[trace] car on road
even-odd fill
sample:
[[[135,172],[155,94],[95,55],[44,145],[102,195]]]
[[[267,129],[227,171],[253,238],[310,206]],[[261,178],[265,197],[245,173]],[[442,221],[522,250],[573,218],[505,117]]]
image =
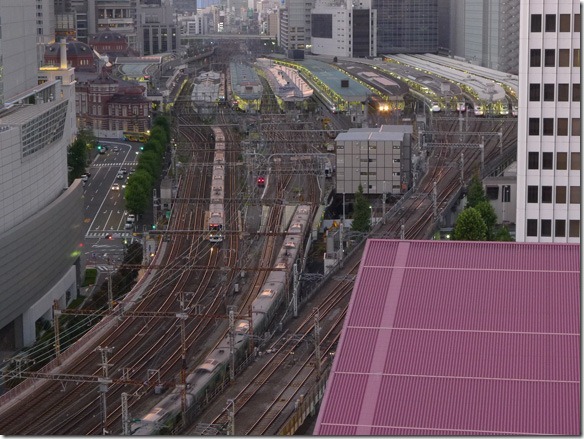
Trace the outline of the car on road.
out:
[[[87,172],[87,173],[82,174],[81,177],[82,181],[87,182],[85,181],[89,181],[88,180],[91,175],[91,174]]]
[[[120,190],[120,186],[119,183],[114,183],[111,188],[111,190],[118,191]]]
[[[119,147],[118,146],[114,146],[112,149],[113,152],[117,152],[119,151]]]
[[[135,222],[136,218],[134,214],[129,214],[127,217],[125,225],[125,229],[131,229],[133,226]]]
[[[119,172],[124,173],[122,174],[127,174],[127,169],[125,167],[121,167],[123,168],[120,168]]]
[[[123,179],[124,177],[124,173],[122,172],[118,172],[117,177],[115,178],[119,179]]]

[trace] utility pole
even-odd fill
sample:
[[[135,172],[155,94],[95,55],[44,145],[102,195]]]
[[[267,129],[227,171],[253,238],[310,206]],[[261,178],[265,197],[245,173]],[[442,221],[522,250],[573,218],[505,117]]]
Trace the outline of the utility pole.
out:
[[[484,140],[484,136],[481,136],[480,150],[481,152],[481,176],[484,171],[484,146],[485,148]]]
[[[385,209],[386,190],[386,182],[384,179],[383,183],[383,187],[382,204],[382,218],[383,224],[386,224]]]
[[[179,297],[181,312],[177,313],[176,316],[179,320],[181,339],[181,371],[180,375],[181,397],[181,409],[183,422],[186,422],[186,411],[187,407],[186,392],[186,371],[187,367],[186,362],[186,334],[185,323],[187,316],[188,309],[185,303],[185,293],[181,293]]]
[[[294,317],[298,317],[298,302],[299,284],[298,261],[293,265],[293,298],[292,296],[293,302],[293,313]]]
[[[435,180],[433,183],[432,197],[433,211],[433,217],[435,221],[438,217],[438,212],[437,193],[437,184]]]
[[[315,351],[315,356],[316,378],[317,383],[320,379],[321,375],[321,366],[320,343],[320,329],[319,316],[319,312],[318,308],[314,308],[315,313],[314,316],[314,329]]]
[[[234,312],[235,306],[232,305],[228,307],[229,309],[229,335],[230,357],[230,381],[234,383],[235,377],[235,314]]]
[[[125,391],[121,395],[121,401],[122,421],[123,435],[125,436],[129,436],[130,434],[130,422],[128,410],[128,395]]]
[[[402,224],[400,226],[400,239],[403,240],[405,239],[405,223],[404,225],[402,221]]]
[[[464,188],[465,184],[464,179],[464,152],[461,152],[460,163],[460,183],[462,188]]]
[[[112,311],[113,307],[113,300],[112,281],[112,277],[113,271],[108,272],[108,308],[110,312]]]
[[[235,436],[235,410],[234,399],[230,399],[226,402],[228,402],[228,428],[227,435],[234,436]]]
[[[54,327],[55,341],[54,345],[56,358],[59,359],[60,355],[60,330],[59,317],[61,313],[59,309],[59,305],[57,300],[54,300],[53,307],[53,321]]]
[[[107,405],[106,394],[108,390],[108,386],[112,381],[108,375],[108,367],[112,365],[108,363],[108,354],[112,352],[113,348],[97,346],[99,347],[97,349],[101,354],[102,377],[98,379],[100,396],[101,402],[101,412],[102,418],[101,422],[102,426],[102,435],[106,435],[110,432],[107,431]]]

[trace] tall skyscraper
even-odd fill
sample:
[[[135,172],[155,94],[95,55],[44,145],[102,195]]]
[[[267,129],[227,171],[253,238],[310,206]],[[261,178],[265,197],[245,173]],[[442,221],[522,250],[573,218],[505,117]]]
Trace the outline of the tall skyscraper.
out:
[[[518,70],[519,46],[519,10],[520,0],[450,0],[450,54],[466,58],[469,62],[496,70],[517,74]]]
[[[581,235],[581,210],[580,69],[581,59],[580,54],[581,28],[580,5],[578,0],[521,0],[519,60],[519,96],[517,174],[517,214],[516,233],[517,241],[536,242],[579,242]]]
[[[438,49],[438,0],[373,0],[372,9],[377,9],[377,54],[403,53],[435,53]]]
[[[39,71],[37,60],[37,0],[1,0],[0,8],[0,139],[0,304],[0,349],[9,350],[32,344],[36,338],[36,322],[52,320],[51,307],[56,299],[62,308],[77,296],[81,270],[80,244],[83,238],[81,225],[83,220],[83,189],[79,180],[68,186],[67,148],[75,131],[74,80],[73,69],[68,68],[65,56],[61,64],[45,71]]]

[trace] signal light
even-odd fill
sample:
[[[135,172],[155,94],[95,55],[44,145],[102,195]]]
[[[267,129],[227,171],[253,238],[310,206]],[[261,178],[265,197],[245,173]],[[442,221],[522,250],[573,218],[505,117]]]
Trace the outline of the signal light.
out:
[[[151,226],[152,230],[156,230],[156,224],[152,224],[152,228]]]

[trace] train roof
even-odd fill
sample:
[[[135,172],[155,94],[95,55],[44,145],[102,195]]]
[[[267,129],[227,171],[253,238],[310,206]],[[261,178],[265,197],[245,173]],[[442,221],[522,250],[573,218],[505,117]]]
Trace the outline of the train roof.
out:
[[[388,56],[387,58],[406,64],[435,76],[441,81],[451,81],[468,86],[475,92],[480,100],[486,100],[497,101],[505,99],[506,95],[504,88],[492,79],[488,79],[483,76],[479,76],[469,71],[464,71],[459,68],[451,66],[440,64],[433,60],[426,58],[421,59],[413,55],[407,55],[402,54]],[[453,94],[462,94],[454,92]]]
[[[366,100],[367,96],[371,93],[369,89],[348,76],[343,72],[324,62],[311,59],[304,59],[306,60],[296,62],[306,68],[329,88],[337,94],[343,99],[349,102],[361,102]],[[343,79],[348,81],[348,85],[346,88],[342,84]]]

